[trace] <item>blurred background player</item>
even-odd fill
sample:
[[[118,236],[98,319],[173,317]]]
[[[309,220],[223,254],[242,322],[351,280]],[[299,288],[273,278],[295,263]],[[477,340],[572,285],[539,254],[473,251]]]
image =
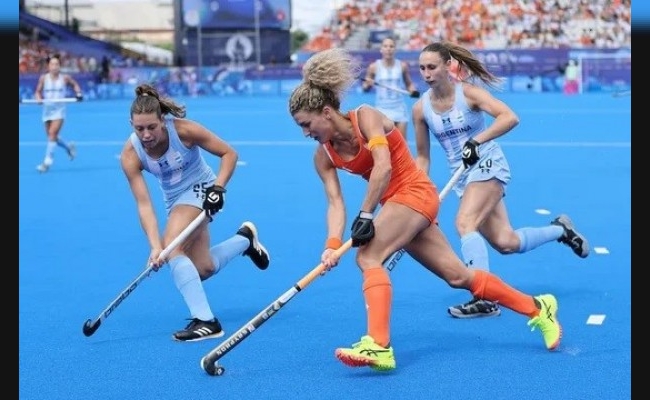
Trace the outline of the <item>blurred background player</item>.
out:
[[[418,97],[419,93],[416,88],[411,78],[407,63],[395,58],[396,45],[394,39],[390,38],[385,38],[382,42],[380,47],[381,59],[376,60],[367,67],[365,78],[362,83],[362,89],[367,92],[375,85],[375,107],[391,119],[395,124],[405,138],[407,137],[407,128],[409,117],[408,109],[404,94],[387,88],[394,88],[406,90],[414,97]],[[376,87],[375,83],[382,85]]]
[[[567,64],[564,70],[564,76],[563,93],[569,95],[578,94],[579,90],[579,67],[574,59],[570,59]]]
[[[173,240],[202,212],[206,212],[211,222],[213,215],[222,209],[225,200],[226,186],[233,174],[238,157],[237,152],[228,144],[202,125],[184,118],[186,113],[184,107],[167,98],[160,98],[156,89],[147,84],[141,84],[135,89],[136,96],[131,105],[130,117],[134,131],[126,142],[121,153],[121,165],[136,201],[140,221],[151,247],[149,262],[157,269],[168,261],[172,277],[191,314],[190,323],[183,329],[174,333],[173,338],[178,341],[194,341],[218,337],[224,334],[220,323],[211,310],[202,282],[215,274],[237,255],[247,255],[260,270],[268,268],[270,260],[268,252],[259,241],[256,228],[252,222],[244,222],[235,235],[220,244],[210,247],[210,236],[207,219],[177,248],[171,253],[168,260],[158,260],[160,253]],[[143,169],[157,177],[162,190],[168,217],[163,238],[159,234],[157,220],[143,173]],[[214,173],[201,154],[201,148],[221,159],[218,175]]]
[[[430,134],[438,141],[446,155],[452,175],[461,165],[467,168],[453,189],[461,199],[455,222],[461,241],[461,252],[466,266],[489,270],[488,250],[485,241],[502,254],[525,253],[551,241],[557,241],[568,245],[581,259],[589,255],[589,245],[585,237],[577,231],[568,216],[562,214],[545,227],[527,227],[514,230],[510,223],[504,199],[506,186],[510,180],[510,169],[503,151],[495,139],[511,131],[519,122],[517,115],[506,104],[492,96],[488,90],[473,84],[450,78],[449,70],[453,65],[455,71],[466,71],[474,78],[490,86],[498,84],[500,80],[488,71],[468,49],[449,42],[438,42],[426,46],[420,54],[419,61],[421,76],[430,88],[424,94],[414,105],[412,111],[416,135],[417,161],[419,167],[428,173],[430,166]],[[498,303],[476,298],[466,303],[451,307],[447,310],[453,317],[466,318],[500,315]],[[485,121],[485,113],[495,119],[488,127]],[[460,69],[454,66],[453,58],[459,63]]]
[[[71,161],[76,157],[76,149],[74,143],[66,143],[60,136],[60,132],[62,128],[66,114],[66,103],[62,102],[51,102],[47,100],[66,99],[67,88],[71,86],[78,101],[83,100],[82,90],[76,80],[67,74],[61,73],[60,56],[54,55],[47,60],[47,67],[48,71],[40,76],[35,91],[35,98],[43,102],[42,119],[44,123],[47,138],[47,142],[45,156],[43,162],[36,167],[39,172],[45,172],[49,170],[54,160],[54,152],[57,146],[64,148],[67,153]]]

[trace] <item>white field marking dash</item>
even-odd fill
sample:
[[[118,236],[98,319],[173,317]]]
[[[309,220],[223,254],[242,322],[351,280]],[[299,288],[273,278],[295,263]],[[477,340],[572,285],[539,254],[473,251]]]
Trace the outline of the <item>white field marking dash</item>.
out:
[[[606,315],[602,314],[593,314],[588,317],[588,318],[586,322],[587,325],[602,325],[606,317]]]
[[[534,211],[538,214],[543,215],[550,215],[551,212],[549,210],[545,209],[537,209]]]
[[[604,247],[594,247],[594,252],[598,254],[608,254],[610,253],[608,249]]]

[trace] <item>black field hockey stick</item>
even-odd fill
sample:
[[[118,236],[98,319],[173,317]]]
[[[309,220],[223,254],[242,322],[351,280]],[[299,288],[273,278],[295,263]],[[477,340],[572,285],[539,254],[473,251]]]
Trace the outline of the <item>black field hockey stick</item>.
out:
[[[421,94],[420,92],[416,90],[412,92],[410,92],[407,90],[387,85],[377,82],[373,82],[373,85],[387,89],[393,91],[409,96],[412,98],[419,98]],[[358,78],[363,82],[367,81],[367,79],[365,78]]]
[[[83,325],[83,334],[88,337],[94,334],[104,320],[110,316],[114,311],[138,286],[141,282],[151,275],[154,270],[153,266],[148,264],[145,270],[120,293],[99,315],[94,321],[89,319]],[[192,221],[160,254],[159,259],[166,259],[173,250],[180,244],[203,222],[206,217],[205,212],[201,212],[201,214]]]
[[[457,183],[465,169],[464,165],[461,165],[454,173],[448,182],[439,194],[439,198],[441,203],[447,195],[451,190],[453,186]],[[404,249],[400,249],[392,254],[384,263],[385,267],[389,272],[393,270],[397,265],[399,261],[406,252]]]
[[[224,366],[218,365],[218,361],[274,315],[292,299],[297,294],[303,290],[325,271],[325,266],[321,263],[303,277],[288,290],[280,296],[233,334],[205,355],[200,362],[201,368],[210,375],[215,376],[221,376],[225,371]],[[339,258],[351,248],[352,242],[351,238],[338,249],[333,254]]]

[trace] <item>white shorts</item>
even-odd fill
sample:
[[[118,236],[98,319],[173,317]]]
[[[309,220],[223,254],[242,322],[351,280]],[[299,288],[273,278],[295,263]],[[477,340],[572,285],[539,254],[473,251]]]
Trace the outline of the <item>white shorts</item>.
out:
[[[460,179],[453,188],[456,194],[461,198],[467,185],[472,182],[485,181],[492,179],[497,179],[502,183],[505,196],[505,188],[511,179],[510,168],[503,152],[500,147],[496,147],[481,155],[480,160],[462,174]]]
[[[45,122],[55,120],[61,120],[65,118],[65,106],[61,104],[49,104],[45,103],[43,106],[42,121]]]
[[[409,118],[408,116],[406,104],[403,104],[389,108],[385,108],[377,107],[376,108],[394,122],[408,122]]]

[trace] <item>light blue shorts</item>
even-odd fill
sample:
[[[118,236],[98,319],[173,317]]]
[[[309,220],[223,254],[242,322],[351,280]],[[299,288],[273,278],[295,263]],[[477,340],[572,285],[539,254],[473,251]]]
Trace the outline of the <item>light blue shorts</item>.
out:
[[[165,203],[167,215],[169,215],[173,208],[179,205],[187,205],[202,209],[205,196],[205,191],[207,187],[214,185],[214,179],[203,183],[194,185],[173,199],[167,199]]]
[[[501,148],[495,147],[481,155],[479,161],[463,173],[454,188],[455,193],[461,198],[467,185],[472,182],[485,181],[492,179],[496,179],[501,182],[505,193],[506,186],[509,182],[511,178],[510,169],[509,165]]]

